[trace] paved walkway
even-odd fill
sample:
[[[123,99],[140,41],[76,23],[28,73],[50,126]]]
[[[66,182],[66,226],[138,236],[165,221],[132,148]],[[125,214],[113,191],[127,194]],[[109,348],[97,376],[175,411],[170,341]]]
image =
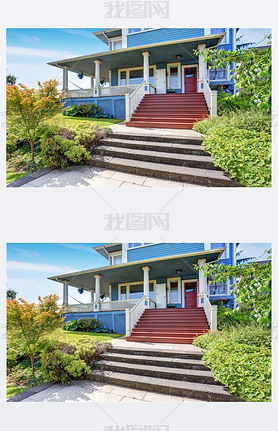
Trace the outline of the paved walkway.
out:
[[[201,187],[195,184],[153,178],[110,170],[103,168],[77,165],[72,167],[67,171],[60,169],[52,169],[46,168],[28,175],[10,184],[9,187],[90,187],[137,188],[168,187]],[[195,137],[200,137],[200,134],[192,130],[170,129],[160,129],[146,128],[126,127],[124,123],[119,123],[111,126],[114,133],[119,133],[129,135],[133,134],[140,136],[150,135],[158,137],[182,137],[186,138]]]
[[[126,341],[124,337],[120,338],[109,341],[114,347],[121,348],[121,347],[131,349],[153,350],[158,351],[158,350],[163,351],[168,350],[166,351],[171,351],[183,353],[193,353],[197,352],[198,354],[202,350],[196,346],[192,344],[178,344],[166,343],[134,342]]]

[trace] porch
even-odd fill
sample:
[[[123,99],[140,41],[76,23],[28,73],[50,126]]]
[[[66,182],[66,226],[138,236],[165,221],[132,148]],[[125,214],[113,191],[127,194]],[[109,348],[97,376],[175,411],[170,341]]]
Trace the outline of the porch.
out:
[[[67,314],[74,315],[92,316],[119,313],[125,320],[125,328],[126,336],[130,335],[145,310],[174,308],[179,309],[203,308],[211,330],[216,330],[216,307],[210,305],[208,282],[202,270],[196,271],[194,267],[196,263],[202,268],[206,262],[214,262],[219,259],[224,249],[214,249],[178,255],[114,265],[71,274],[60,275],[56,277],[50,277],[52,281],[57,281],[63,284],[63,303],[67,310]],[[91,302],[87,303],[70,304],[68,290],[69,286],[91,292]]]
[[[166,42],[155,43],[148,45],[138,46],[69,59],[49,63],[50,65],[61,68],[63,72],[63,91],[67,93],[66,100],[70,99],[73,105],[77,99],[85,99],[85,103],[93,103],[96,98],[112,97],[116,99],[120,96],[125,96],[125,118],[128,122],[145,94],[164,94],[168,92],[182,93],[191,92],[204,93],[211,116],[215,116],[215,93],[210,91],[207,67],[202,56],[196,55],[196,51],[202,52],[206,48],[217,47],[225,34],[215,34]],[[90,78],[91,85],[89,89],[81,89],[69,90],[68,86],[69,80],[68,76],[69,72],[77,73]],[[100,100],[97,105],[101,106]]]

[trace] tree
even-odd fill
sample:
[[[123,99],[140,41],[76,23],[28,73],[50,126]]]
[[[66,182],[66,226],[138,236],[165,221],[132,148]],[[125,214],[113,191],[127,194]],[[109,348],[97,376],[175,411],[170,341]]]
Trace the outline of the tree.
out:
[[[234,283],[232,286],[234,292],[238,303],[245,308],[249,310],[251,318],[255,320],[262,325],[271,326],[271,282],[272,278],[271,263],[271,250],[268,251],[269,257],[268,256],[269,261],[265,263],[256,262],[244,263],[234,266],[227,265],[223,263],[219,264],[206,264],[203,269],[197,266],[196,269],[202,271],[204,275],[208,277],[210,283],[224,283],[234,277]]]
[[[270,45],[271,35],[268,35],[268,48],[262,49],[253,47],[249,49],[241,49],[233,52],[223,49],[207,49],[203,52],[196,52],[196,54],[204,57],[204,61],[208,63],[210,69],[215,70],[225,68],[234,63],[234,69],[233,76],[235,80],[237,88],[240,90],[241,94],[246,96],[255,106],[270,113],[271,107],[271,47]]]
[[[8,74],[7,76],[6,74],[6,84],[9,85],[15,85],[16,81],[17,78],[13,75],[12,74]]]
[[[7,299],[12,300],[14,300],[16,297],[17,293],[16,291],[11,289],[7,289],[6,294]]]
[[[38,303],[30,303],[21,298],[18,300],[7,300],[7,328],[9,337],[14,338],[20,342],[27,353],[31,362],[32,374],[34,374],[35,356],[37,351],[38,343],[43,336],[52,332],[61,326],[64,320],[62,315],[63,311],[63,307],[59,306],[57,302],[59,298],[56,294],[51,294],[42,298],[38,295]]]
[[[51,118],[61,111],[63,107],[63,93],[57,89],[58,82],[52,79],[41,84],[38,80],[38,88],[36,89],[27,87],[22,84],[11,86],[7,84],[7,101],[6,105],[7,111],[7,117],[13,126],[24,131],[31,148],[31,157],[34,161],[34,148],[39,126],[46,120]]]

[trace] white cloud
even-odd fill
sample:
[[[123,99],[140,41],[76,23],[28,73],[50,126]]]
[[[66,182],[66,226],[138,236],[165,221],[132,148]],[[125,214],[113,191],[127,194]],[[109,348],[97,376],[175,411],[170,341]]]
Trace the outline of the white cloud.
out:
[[[68,51],[59,51],[43,49],[30,48],[14,46],[7,46],[7,51],[6,49],[7,54],[22,56],[33,56],[37,57],[46,58],[60,59],[73,57],[76,55]]]
[[[29,35],[25,35],[20,33],[12,32],[8,33],[17,36],[22,42],[27,43],[35,42],[39,42],[41,40],[38,37]]]
[[[60,246],[71,249],[79,250],[92,253],[94,251],[92,246],[91,246],[84,244],[73,244],[61,243]]]
[[[82,29],[62,29],[62,31],[66,33],[75,35],[85,37],[93,38],[95,36],[92,33],[92,32]]]
[[[22,271],[33,271],[45,273],[53,273],[53,275],[58,274],[68,273],[76,271],[76,270],[69,266],[63,265],[55,265],[38,263],[34,263],[18,261],[8,261],[7,264],[7,268],[11,270]]]

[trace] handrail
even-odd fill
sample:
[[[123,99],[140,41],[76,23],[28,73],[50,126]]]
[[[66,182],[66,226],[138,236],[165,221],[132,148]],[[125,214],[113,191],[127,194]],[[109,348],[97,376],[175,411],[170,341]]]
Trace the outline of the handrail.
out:
[[[201,83],[201,86],[203,83],[203,91],[206,102],[210,111],[211,118],[212,117],[216,117],[217,115],[217,91],[211,90],[207,78],[204,78]]]
[[[125,95],[126,113],[126,122],[130,121],[131,118],[133,114],[137,108],[143,98],[145,94],[155,93],[156,91],[155,87],[147,81],[143,81],[134,91],[131,95],[127,94]]]
[[[156,307],[156,303],[149,297],[144,295],[134,306],[132,309],[126,309],[126,336],[130,336],[131,333],[133,329],[136,325],[146,308],[154,308]],[[151,305],[154,304],[154,307]]]
[[[209,323],[211,332],[216,332],[217,330],[217,305],[211,305],[211,304],[208,297],[206,293],[204,293],[202,297],[204,300],[203,304],[204,308],[204,311],[206,315],[207,319]]]

